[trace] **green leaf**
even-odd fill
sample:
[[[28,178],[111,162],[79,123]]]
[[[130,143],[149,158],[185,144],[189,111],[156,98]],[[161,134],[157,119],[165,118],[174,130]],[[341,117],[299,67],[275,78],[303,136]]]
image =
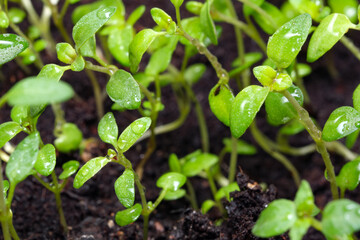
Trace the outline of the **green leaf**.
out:
[[[131,42],[133,39],[133,29],[131,25],[127,25],[122,29],[117,29],[111,32],[108,38],[108,47],[110,52],[118,62],[122,65],[126,67],[130,67],[129,56],[129,46]]]
[[[197,64],[189,65],[191,66],[187,67],[184,73],[184,77],[185,81],[189,83],[191,85],[197,83],[201,78],[205,72],[206,71],[206,67],[204,64],[198,63]]]
[[[354,108],[358,111],[360,111],[360,83],[356,88],[354,92],[353,93],[353,104]]]
[[[149,47],[151,44],[158,36],[164,34],[155,31],[151,29],[144,29],[135,35],[134,39],[132,41],[129,46],[129,53],[130,69],[132,73],[137,72],[139,65],[143,55]]]
[[[307,62],[314,62],[322,56],[336,44],[348,30],[353,25],[349,19],[343,14],[334,13],[328,16],[321,21],[319,25],[316,29],[311,38],[309,43],[307,55]]]
[[[297,219],[296,212],[296,206],[292,201],[284,199],[280,199],[272,202],[262,211],[255,225],[252,230],[253,234],[258,237],[267,238],[282,234],[288,230],[293,226]]]
[[[297,215],[301,217],[306,216],[308,217],[316,215],[319,211],[314,202],[314,197],[309,183],[305,180],[303,180],[296,194],[294,201],[295,204],[297,209]]]
[[[63,171],[59,176],[59,179],[63,180],[68,178],[75,173],[79,169],[80,163],[78,161],[74,160],[70,160],[62,165]]]
[[[3,192],[5,200],[7,197],[7,192],[10,186],[9,181],[5,180],[3,182],[3,189],[4,191]]]
[[[129,208],[134,205],[135,196],[134,177],[134,173],[131,169],[126,169],[123,173],[116,181],[114,186],[115,190],[115,192],[119,200],[124,207]]]
[[[85,42],[80,49],[79,53],[80,51],[81,56],[86,57],[96,58],[96,40],[95,36],[92,36],[86,41]]]
[[[115,219],[116,223],[120,226],[125,226],[136,221],[139,217],[140,216],[142,211],[142,207],[141,204],[138,203],[133,206],[132,207],[122,211],[117,212],[115,216]]]
[[[289,0],[289,1],[295,9],[302,13],[306,13],[310,14],[313,19],[317,19],[319,18],[320,10],[323,7],[320,1],[306,0]]]
[[[358,138],[360,133],[360,129],[357,129],[357,130],[347,136],[346,141],[346,147],[350,149],[353,148]]]
[[[22,52],[26,49],[28,48],[29,44],[25,39],[17,35],[13,34],[5,33],[7,34],[0,34],[0,65],[10,61],[15,58],[18,54]]]
[[[181,8],[179,7],[183,4],[184,0],[170,0],[176,9],[177,8]]]
[[[254,68],[253,69],[253,73],[256,79],[264,86],[271,86],[273,82],[277,75],[277,72],[273,68],[269,66],[264,65],[262,66],[258,66]]]
[[[192,157],[185,162],[182,167],[182,172],[185,176],[190,177],[192,177],[198,174],[204,170],[207,170],[218,162],[218,156],[213,154],[207,153],[202,153]]]
[[[15,24],[19,24],[20,23],[25,19],[26,15],[25,11],[19,8],[13,7],[11,8],[10,8],[8,12],[8,16],[11,22]]]
[[[186,191],[183,189],[179,189],[176,191],[167,191],[165,196],[164,199],[165,200],[170,201],[179,199],[185,196],[186,195]]]
[[[245,16],[250,16],[254,11],[254,9],[250,6],[248,4],[244,4],[243,7],[243,11]],[[251,2],[256,5],[256,6],[261,7],[261,6],[264,2],[266,0],[253,0],[249,1]]]
[[[108,158],[104,157],[97,157],[90,160],[79,170],[74,179],[73,186],[77,189],[83,186],[84,183],[90,179],[98,172],[108,163],[111,161]]]
[[[147,131],[151,124],[151,119],[148,117],[143,117],[141,118],[136,120],[129,125],[121,134],[118,140],[118,146],[122,152],[126,152],[143,134]]]
[[[302,240],[304,235],[305,235],[311,225],[311,219],[309,218],[300,218],[302,219],[297,219],[293,226],[291,228],[289,234],[291,240]]]
[[[84,70],[85,66],[85,62],[84,58],[80,55],[78,55],[72,63],[71,66],[71,70],[76,72],[80,72],[80,71]]]
[[[285,96],[280,93],[270,92],[265,102],[265,107],[267,114],[267,118],[270,124],[277,126],[288,122],[295,117],[297,113],[295,109]],[[288,89],[290,93],[296,100],[300,105],[303,105],[304,98],[300,88],[293,85]]]
[[[48,176],[54,171],[56,163],[56,152],[55,147],[51,144],[46,144],[45,146],[40,149],[36,162],[34,166],[35,170],[39,173],[44,176]]]
[[[360,159],[358,158],[354,160],[345,164],[341,169],[339,174],[336,178],[336,183],[340,189],[353,191],[359,184],[360,180]]]
[[[286,135],[295,135],[299,133],[304,130],[305,130],[304,126],[298,120],[294,119],[288,123],[280,129],[279,133]]]
[[[241,137],[253,121],[257,113],[260,109],[264,102],[270,90],[268,87],[262,87],[254,85],[251,85],[242,90],[236,97],[234,101],[231,109],[230,118],[230,129],[233,136],[237,138]]]
[[[64,153],[68,153],[75,150],[79,149],[79,147],[82,141],[83,137],[82,133],[76,125],[72,123],[66,123],[62,126],[61,133],[58,137],[54,142],[54,144],[57,150]]]
[[[360,113],[355,109],[351,107],[347,106],[342,107],[338,108],[332,112],[325,124],[322,135],[323,139],[328,142],[337,140],[346,136],[357,130],[360,126]]]
[[[215,195],[215,199],[216,201],[220,201],[222,198],[226,198],[229,202],[230,200],[230,193],[236,191],[240,191],[240,189],[237,183],[235,182],[233,182],[226,186],[221,188],[217,191]]]
[[[181,23],[184,30],[192,37],[197,39],[201,42],[205,44],[207,46],[209,42],[212,42],[207,37],[203,31],[201,27],[200,21],[200,17],[190,17],[192,18],[187,18],[182,20]],[[185,45],[192,46],[192,44],[186,39],[181,37],[180,42]]]
[[[9,19],[7,15],[4,11],[0,10],[0,28],[4,28],[5,29],[9,27]]]
[[[0,148],[2,147],[9,141],[19,133],[22,129],[20,124],[16,122],[6,122],[1,124],[0,125]]]
[[[200,15],[200,14],[203,4],[202,2],[194,1],[187,1],[185,6],[187,10],[188,11],[193,14],[196,15]]]
[[[34,132],[22,140],[17,146],[15,150],[11,155],[9,160],[6,166],[6,170],[5,171],[10,183],[16,185],[22,181],[28,176],[30,175],[36,162],[38,156],[39,150],[38,148],[40,143],[40,137],[38,132]]]
[[[312,22],[312,20],[309,14],[303,14],[294,18],[283,25],[270,37],[268,42],[267,49],[267,54],[270,59],[276,64],[278,68],[287,68],[294,60],[300,51],[302,46],[307,38]]]
[[[350,235],[360,230],[360,205],[357,203],[347,199],[343,199],[339,200],[335,200],[326,205],[322,215],[322,231],[327,238],[334,239],[339,238],[337,239],[342,239],[342,236]]]
[[[217,84],[212,89],[209,94],[208,101],[209,99],[209,103],[211,110],[214,114],[221,122],[227,126],[231,125],[230,124],[230,116],[231,108],[235,98],[230,88],[227,84],[220,84],[222,85]]]
[[[131,74],[123,70],[117,70],[111,77],[109,81],[106,86],[106,90],[111,100],[112,100],[120,106],[125,109],[131,110],[139,108],[141,101],[141,95],[139,86]]]
[[[181,173],[181,165],[179,160],[177,156],[177,155],[172,153],[169,157],[169,168],[171,172],[177,172]]]
[[[41,70],[37,77],[43,79],[49,80],[50,81],[54,81],[56,82],[60,80],[64,73],[67,69],[67,67],[63,67],[55,64],[46,64]]]
[[[172,192],[179,190],[185,183],[187,178],[183,174],[175,172],[168,172],[159,177],[156,183],[156,186],[165,190],[174,191]]]
[[[274,33],[277,29],[278,27],[283,25],[287,20],[287,19],[278,8],[274,5],[266,1],[265,0],[261,6],[261,8],[269,17],[269,18],[267,18],[258,12],[253,12],[252,15],[257,24],[259,25],[264,32],[270,35]],[[269,20],[270,17],[272,21]]]
[[[159,8],[152,8],[150,12],[153,19],[156,23],[157,25],[166,30],[168,30],[174,23],[174,22],[171,17],[166,12]]]
[[[69,100],[74,94],[72,87],[68,84],[64,82],[60,82],[52,81],[47,79],[35,77],[29,77],[22,80],[16,84],[9,90],[8,95],[8,101],[10,105],[36,105],[56,103],[63,102]]]
[[[18,123],[22,125],[26,124],[30,121],[29,116],[29,106],[24,105],[22,106],[14,106],[11,110],[11,118],[13,121]],[[2,135],[1,133],[0,135]],[[1,147],[1,143],[0,145]]]
[[[74,26],[72,35],[75,42],[77,52],[81,48],[89,38],[93,37],[98,30],[112,17],[116,10],[116,7],[110,6],[108,7],[101,7],[83,16]]]
[[[202,203],[201,208],[201,210],[202,214],[206,214],[212,207],[216,206],[216,203],[212,200],[206,200]]]
[[[356,24],[358,20],[357,16],[357,12],[358,6],[359,4],[357,0],[344,0],[340,1],[336,0],[327,0],[328,4],[334,13],[340,13],[344,14],[355,24]]]
[[[239,139],[237,139],[236,150],[237,148],[237,153],[241,155],[253,155],[257,153],[257,151],[256,147],[248,143],[243,140]],[[225,146],[225,148],[226,152],[231,153],[232,151],[232,140],[229,138],[224,138],[223,141],[222,141]]]
[[[211,41],[214,45],[217,45],[218,43],[216,30],[215,25],[211,17],[210,11],[211,9],[211,5],[213,1],[214,0],[207,0],[202,7],[200,14],[200,25],[203,31],[206,35]]]
[[[47,46],[47,42],[43,39],[38,39],[40,40],[36,40],[33,44],[33,47],[35,51],[40,52],[44,50],[45,50],[46,46]]]
[[[127,24],[128,24],[132,26],[139,20],[144,13],[146,9],[147,8],[143,5],[141,5],[137,7],[130,15],[127,20]]]
[[[113,113],[110,112],[106,114],[105,115],[100,121],[98,125],[98,133],[101,140],[114,146],[118,145],[117,144],[118,132],[118,127],[116,123],[115,117],[114,117]]]

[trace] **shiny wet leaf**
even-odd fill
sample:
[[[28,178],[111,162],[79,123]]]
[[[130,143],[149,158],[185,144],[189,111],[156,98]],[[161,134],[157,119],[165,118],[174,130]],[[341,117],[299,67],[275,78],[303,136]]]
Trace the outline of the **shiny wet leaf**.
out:
[[[173,191],[173,192],[178,190],[185,184],[186,180],[186,176],[180,173],[174,172],[168,172],[159,177],[156,183],[156,186],[165,190]]]
[[[101,140],[114,146],[118,145],[117,144],[118,132],[118,127],[114,116],[113,113],[110,112],[106,114],[105,115],[100,121],[98,125],[98,133]]]
[[[135,196],[134,177],[134,173],[131,169],[126,169],[120,177],[115,181],[115,185],[114,186],[115,192],[119,200],[124,207],[129,208],[134,205]]]
[[[129,125],[121,134],[118,140],[118,145],[119,149],[123,152],[126,152],[143,134],[147,131],[151,124],[151,119],[148,117],[143,117],[141,118],[136,120]]]
[[[139,217],[140,216],[142,211],[142,207],[141,204],[138,203],[133,206],[132,207],[122,211],[117,212],[115,216],[115,219],[116,223],[120,226],[125,226],[136,221]]]
[[[208,97],[210,108],[211,110],[214,114],[221,122],[227,126],[231,125],[230,124],[230,115],[232,104],[235,98],[229,86],[224,84],[219,85],[217,84],[216,86],[212,88],[210,92]]]
[[[28,48],[29,44],[25,39],[17,35],[13,34],[6,33],[4,34],[0,34],[0,65],[10,61],[15,58],[18,54],[22,52],[26,49]]]
[[[45,146],[40,149],[36,162],[34,166],[35,170],[39,173],[44,176],[48,176],[54,171],[56,163],[56,152],[55,147],[51,144],[46,144]]]

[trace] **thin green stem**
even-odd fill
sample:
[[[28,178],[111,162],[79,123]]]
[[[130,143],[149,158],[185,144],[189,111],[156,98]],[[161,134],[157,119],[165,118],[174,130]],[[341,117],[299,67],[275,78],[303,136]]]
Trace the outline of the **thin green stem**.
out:
[[[115,69],[110,69],[110,68],[97,65],[95,65],[92,63],[88,61],[86,61],[85,64],[85,68],[86,68],[93,71],[104,73],[110,75],[108,76],[112,76],[114,72]]]
[[[101,88],[98,81],[97,80],[95,75],[94,72],[88,69],[85,70],[85,71],[89,78],[92,85],[93,90],[94,94],[95,101],[97,112],[97,116],[99,121],[104,115],[104,111],[102,95]]]
[[[194,96],[193,100],[195,104],[195,111],[199,125],[201,138],[203,152],[209,152],[209,145],[210,145],[209,141],[209,137],[207,125],[203,111],[201,106],[199,102],[195,96]]]
[[[10,186],[8,192],[7,202],[6,204],[8,209],[11,209],[11,206],[14,195],[14,191],[15,191],[16,184],[14,184],[10,183]]]
[[[233,137],[231,139],[231,154],[230,159],[229,172],[228,179],[230,183],[234,182],[235,181],[237,162],[237,155],[238,157],[237,150],[237,139]]]
[[[216,199],[217,188],[213,177],[209,169],[207,169],[206,172],[207,177],[210,187],[212,194],[214,199]],[[225,212],[224,208],[220,200],[218,200],[216,201],[221,213],[222,214],[226,213]]]
[[[33,174],[35,175],[31,175],[36,179],[37,179],[38,182],[42,184],[45,188],[54,193],[54,189],[51,185],[50,187],[50,184],[44,181],[41,177],[36,174]]]
[[[149,215],[143,215],[143,240],[147,240],[148,239],[148,235],[149,221]]]
[[[304,102],[305,104],[309,104],[310,102],[310,98],[304,84],[303,79],[299,74],[298,65],[297,61],[294,61],[294,65],[295,75],[295,81],[296,85],[300,88],[302,93],[303,93],[304,98]]]
[[[338,141],[334,141],[332,142],[327,142],[325,143],[328,150],[336,153],[343,157],[349,161],[351,161],[358,157],[359,156],[358,154],[351,151],[344,145],[340,142]]]
[[[310,117],[308,112],[302,107],[290,93],[286,90],[281,93],[286,97],[296,110],[298,114],[298,118],[315,142],[317,146],[317,150],[321,155],[323,159],[328,175],[329,180],[332,194],[334,199],[339,199],[339,194],[338,189],[336,183],[336,178],[334,168],[332,163],[324,141],[322,139],[322,133],[320,129],[318,129]]]
[[[0,212],[1,220],[1,224],[2,228],[3,236],[5,240],[9,240],[11,239],[9,230],[8,217],[8,212],[7,207],[5,201],[4,189],[3,180],[2,166],[2,162],[0,160],[0,202],[1,214]]]
[[[312,217],[311,220],[311,226],[315,228],[317,230],[321,232],[322,230],[322,226],[321,222],[316,219]]]
[[[62,204],[61,196],[61,192],[58,181],[57,177],[54,171],[51,174],[54,186],[54,193],[56,202],[56,206],[59,214],[60,222],[61,225],[65,234],[67,234],[69,230],[68,229],[68,225],[67,225],[65,216],[63,211]]]
[[[197,210],[199,209],[196,196],[195,191],[192,184],[191,183],[189,178],[186,182],[187,187],[189,195],[189,199],[192,207],[193,209]]]
[[[351,39],[347,38],[348,37],[344,36],[340,39],[340,42],[347,48],[348,48],[353,55],[359,60],[360,60],[360,49],[353,43]]]
[[[14,240],[20,240],[20,239],[13,224],[12,218],[13,218],[11,213],[11,218],[9,220],[9,227],[10,233],[11,235]]]
[[[0,99],[0,108],[7,102],[8,98],[8,94],[6,92]]]

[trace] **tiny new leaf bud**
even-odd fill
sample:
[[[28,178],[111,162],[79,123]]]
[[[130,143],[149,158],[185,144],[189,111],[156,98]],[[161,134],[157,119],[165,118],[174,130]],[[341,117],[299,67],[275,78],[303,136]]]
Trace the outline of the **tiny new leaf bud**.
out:
[[[67,43],[58,43],[56,46],[56,50],[58,59],[62,62],[68,64],[72,64],[75,60],[77,56],[75,49],[69,44]]]
[[[0,28],[7,28],[9,25],[9,19],[4,11],[0,11]]]
[[[195,1],[190,1],[186,3],[186,8],[189,12],[194,14],[196,15],[200,15],[201,9],[202,9],[203,3]]]
[[[83,70],[85,67],[85,61],[83,57],[81,56],[77,56],[73,63],[71,65],[71,70],[74,71],[78,72]]]
[[[274,80],[274,81],[271,87],[273,91],[274,90],[280,92],[285,90],[289,88],[292,84],[292,80],[290,76],[288,74],[284,73],[279,73]]]
[[[151,10],[151,14],[153,19],[157,24],[158,25],[163,28],[167,30],[168,30],[171,25],[173,22],[172,18],[164,11],[162,9],[156,8],[152,8]]]
[[[183,4],[184,0],[170,0],[176,9],[177,8],[181,8],[179,7]]]
[[[260,83],[264,86],[268,86],[272,85],[273,82],[277,75],[277,73],[272,67],[268,66],[258,66],[253,69],[253,71],[254,75]]]

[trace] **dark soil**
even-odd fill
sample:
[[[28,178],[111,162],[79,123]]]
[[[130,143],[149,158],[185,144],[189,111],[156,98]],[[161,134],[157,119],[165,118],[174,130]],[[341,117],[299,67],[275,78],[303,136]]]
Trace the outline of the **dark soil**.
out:
[[[12,207],[14,218],[14,225],[21,239],[142,239],[142,219],[126,227],[118,227],[114,220],[114,214],[123,208],[116,197],[113,187],[115,181],[124,170],[120,167],[110,164],[78,190],[74,189],[71,180],[62,193],[63,206],[70,231],[68,237],[62,234],[56,209],[54,196],[31,177],[18,185]],[[149,234],[151,239],[257,239],[251,233],[251,229],[263,208],[270,202],[277,198],[293,199],[297,189],[289,173],[282,165],[258,148],[258,153],[253,156],[239,156],[238,161],[240,171],[236,178],[242,191],[231,193],[232,202],[224,202],[228,216],[221,226],[217,226],[219,215],[216,211],[211,211],[209,215],[204,215],[190,208],[190,204],[184,199],[168,202],[162,202],[156,211],[151,215]],[[327,54],[312,66],[313,74],[304,80],[313,104],[306,107],[321,127],[335,108],[345,105],[352,105],[352,93],[359,82],[360,71],[357,60],[341,45],[336,45],[333,53]],[[67,121],[77,123],[86,138],[94,138],[91,144],[86,145],[83,153],[58,154],[58,173],[63,162],[74,159],[84,162],[94,157],[106,154],[108,146],[98,140],[96,110],[91,86],[85,74],[77,73],[71,75],[67,73],[63,79],[72,85],[78,96],[63,105]],[[157,137],[157,148],[145,168],[143,181],[148,201],[154,201],[158,195],[159,189],[155,187],[155,181],[160,175],[168,170],[167,160],[171,152],[181,157],[202,147],[195,113],[191,112],[185,124],[177,130]],[[218,155],[222,147],[222,138],[230,136],[229,129],[222,125],[213,115],[208,107],[207,96],[210,90],[217,81],[215,73],[204,57],[196,56],[189,61],[207,63],[208,69],[203,78],[194,88],[197,97],[203,106],[210,134],[211,152]],[[317,205],[322,209],[331,198],[329,185],[324,176],[324,165],[319,155],[315,153],[304,157],[289,157],[299,171],[302,178],[309,181],[313,190]],[[236,47],[232,28],[224,24],[219,46],[210,48],[227,70],[236,56]],[[163,8],[174,16],[174,12],[168,0],[141,1],[137,0],[123,0],[129,13],[142,3],[147,5],[146,13],[137,26],[138,29],[153,26],[149,11],[154,6]],[[165,87],[162,101],[165,105],[165,111],[160,113],[159,124],[169,123],[179,117],[171,87]],[[15,82],[25,77],[25,73],[12,62],[1,67],[7,81],[0,82],[0,94],[4,94]],[[44,143],[51,143],[54,139],[52,132],[54,119],[51,108],[47,108],[38,124]],[[207,181],[200,178],[190,179],[194,185],[199,202],[212,198]],[[136,165],[146,150],[146,141],[142,141],[125,155]],[[124,113],[115,113],[121,131],[140,115],[133,111]],[[268,125],[262,110],[257,120],[258,127],[270,138],[274,140],[277,129]],[[305,132],[291,139],[293,146],[303,146],[312,142]],[[333,154],[332,158],[337,173],[346,160]],[[1,109],[0,122],[9,121],[10,108],[6,106]],[[322,235],[311,228],[304,239],[325,239]],[[173,65],[180,66],[183,50],[179,49],[175,52]],[[360,203],[360,192],[357,190],[346,196]],[[257,50],[254,43],[245,38],[247,51]],[[332,69],[330,58],[338,71],[338,76],[330,76],[328,69]],[[103,88],[107,80],[103,74],[95,74]],[[261,191],[258,183],[265,183],[269,186],[266,191]],[[247,132],[244,139],[258,146]],[[110,112],[111,100],[105,101],[105,110]],[[221,168],[227,171],[229,155]],[[360,35],[350,34],[351,39],[360,40]],[[272,239],[288,239],[287,234]],[[50,56],[43,56],[51,62],[57,61]],[[60,36],[54,30],[54,37],[61,41]],[[38,70],[31,68],[32,75],[36,75]],[[71,24],[68,20],[66,25],[70,32]],[[21,140],[24,135],[15,138],[14,142]],[[358,143],[354,148],[357,152],[360,146]],[[305,57],[301,54],[300,59],[304,62]],[[238,8],[240,13],[240,5],[236,3]]]

